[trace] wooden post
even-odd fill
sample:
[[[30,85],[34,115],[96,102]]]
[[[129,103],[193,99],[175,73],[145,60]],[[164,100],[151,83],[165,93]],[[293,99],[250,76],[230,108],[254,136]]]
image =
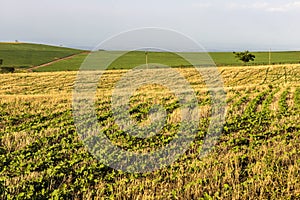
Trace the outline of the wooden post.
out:
[[[147,70],[148,68],[148,52],[146,50],[145,54],[146,64]]]
[[[269,65],[271,65],[271,47],[269,50]]]

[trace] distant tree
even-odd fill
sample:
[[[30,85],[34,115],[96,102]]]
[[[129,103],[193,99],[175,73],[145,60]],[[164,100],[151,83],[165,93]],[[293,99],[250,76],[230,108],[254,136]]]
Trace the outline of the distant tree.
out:
[[[4,64],[3,63],[3,59],[0,59],[0,65]]]
[[[0,72],[3,73],[13,73],[15,70],[15,68],[13,67],[0,67]]]
[[[247,50],[248,51],[240,52],[233,52],[234,55],[235,53],[235,57],[245,63],[247,63],[251,61],[254,61],[255,57],[256,56],[252,54]]]

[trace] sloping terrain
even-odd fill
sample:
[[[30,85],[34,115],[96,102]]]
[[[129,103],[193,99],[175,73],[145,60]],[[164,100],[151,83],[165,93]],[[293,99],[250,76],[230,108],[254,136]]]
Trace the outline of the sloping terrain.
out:
[[[0,43],[0,57],[3,61],[2,66],[9,66],[19,68],[27,68],[39,65],[50,62],[55,60],[82,52],[82,50],[53,46],[39,44],[23,43]]]

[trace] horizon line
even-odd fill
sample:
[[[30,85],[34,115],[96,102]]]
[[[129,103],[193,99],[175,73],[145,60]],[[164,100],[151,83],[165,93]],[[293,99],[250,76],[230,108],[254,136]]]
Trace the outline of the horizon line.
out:
[[[271,49],[271,52],[287,52],[300,51],[300,47],[298,48],[271,48],[267,49],[259,48],[243,48],[239,47],[241,48],[209,48],[205,49],[208,51],[200,51],[204,53],[207,52],[230,52],[243,51],[248,50],[252,52],[269,52]],[[89,45],[71,45],[57,44],[44,42],[24,41],[14,40],[16,41],[0,41],[0,44],[29,44],[46,45],[58,47],[67,48],[71,48],[81,50],[86,50],[91,51],[95,48]],[[143,50],[137,50],[119,49],[100,49],[98,50],[111,51],[145,51]],[[178,52],[200,52],[198,51],[188,50],[190,51],[175,51]],[[147,50],[150,52],[165,52],[163,51],[159,51]]]

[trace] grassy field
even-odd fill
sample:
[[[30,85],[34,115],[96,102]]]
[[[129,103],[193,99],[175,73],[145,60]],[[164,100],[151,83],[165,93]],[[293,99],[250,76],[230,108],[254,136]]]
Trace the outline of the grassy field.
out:
[[[148,63],[159,63],[175,67],[179,67],[191,65],[186,61],[180,57],[175,54],[166,52],[148,52]],[[114,62],[110,65],[109,69],[129,69],[140,65],[145,64],[145,52],[129,52]],[[46,67],[40,68],[34,71],[44,72],[51,71],[71,71],[78,70],[85,58],[85,55],[80,55],[73,58],[57,63],[55,63]],[[217,66],[240,66],[242,63],[235,58],[233,53],[229,52],[211,52],[209,54]],[[300,63],[300,52],[273,52],[272,57],[271,64]],[[265,65],[269,63],[269,52],[255,52],[256,57],[255,61],[247,64],[248,65]]]
[[[127,53],[123,56],[113,62],[108,68],[109,69],[130,69],[137,66],[145,64],[145,53],[140,51],[134,51],[136,52],[131,52]],[[82,63],[86,57],[86,55],[78,55],[73,58],[60,62],[52,64],[46,67],[44,67],[34,70],[35,71],[43,72],[52,71],[75,71],[79,69]],[[175,54],[174,53],[164,52],[149,52],[148,55],[149,59],[149,63],[158,63],[167,65],[172,66],[178,66],[189,65],[189,63]],[[117,53],[115,52],[108,52],[112,54]]]
[[[76,55],[72,58],[65,60],[60,61],[47,66],[38,68],[33,70],[33,71],[38,72],[45,72],[62,71],[77,71],[80,67],[80,66],[84,61],[84,60],[87,56],[87,54],[79,54],[77,55]]]
[[[3,66],[12,66],[18,68],[27,68],[38,65],[46,63],[60,58],[68,56],[82,52],[82,50],[73,49],[69,48],[58,47],[46,45],[37,44],[21,43],[0,43],[0,59],[3,59]]]
[[[222,75],[227,96],[227,115],[222,134],[215,148],[208,156],[201,159],[198,158],[203,138],[206,134],[210,118],[210,97],[200,76],[191,68],[176,68],[190,82],[197,94],[201,119],[195,140],[188,151],[177,161],[171,165],[155,172],[142,174],[132,174],[114,170],[100,163],[85,149],[76,132],[72,115],[72,92],[77,72],[53,72],[2,74],[0,78],[0,199],[170,199],[300,199],[300,124],[300,65],[285,65],[245,67],[223,67],[219,68]],[[95,104],[99,123],[110,140],[126,149],[136,150],[151,149],[167,144],[177,133],[178,103],[175,96],[156,85],[144,86],[132,97],[130,106],[132,118],[142,123],[147,119],[147,113],[153,102],[160,103],[168,110],[167,121],[162,133],[150,139],[138,140],[125,134],[115,126],[110,107],[110,95],[114,85],[127,70],[110,70],[104,74],[97,91],[97,100]]]
[[[296,51],[290,51],[282,52],[276,51],[278,52],[272,52],[271,55],[271,64],[273,64],[300,63],[300,52]],[[212,58],[218,66],[236,66],[241,65],[241,62],[236,60],[233,53],[231,52],[211,52],[213,53],[209,53]],[[246,65],[265,65],[269,64],[269,52],[253,52],[253,53],[256,57],[254,62],[251,62]]]
[[[54,60],[75,54],[78,54],[84,51],[74,49],[59,47],[46,45],[23,43],[0,43],[0,58],[4,61],[2,66],[13,66],[20,69],[26,69],[35,66],[50,62]],[[54,71],[77,71],[87,55],[82,54],[69,59],[54,63],[50,65],[32,70],[35,71],[41,72]],[[190,64],[182,58],[173,53],[165,52],[148,52],[148,63],[160,63],[171,66],[176,67],[188,66]],[[129,52],[119,59],[112,63],[109,69],[128,69],[140,65],[145,64],[145,52],[134,51],[136,52]],[[209,54],[217,66],[239,66],[243,64],[235,58],[233,52],[210,52]],[[294,51],[295,52],[272,52],[271,64],[285,64],[300,63],[300,52]],[[269,63],[269,52],[252,52],[256,57],[255,61],[247,64],[248,65],[265,65]]]

